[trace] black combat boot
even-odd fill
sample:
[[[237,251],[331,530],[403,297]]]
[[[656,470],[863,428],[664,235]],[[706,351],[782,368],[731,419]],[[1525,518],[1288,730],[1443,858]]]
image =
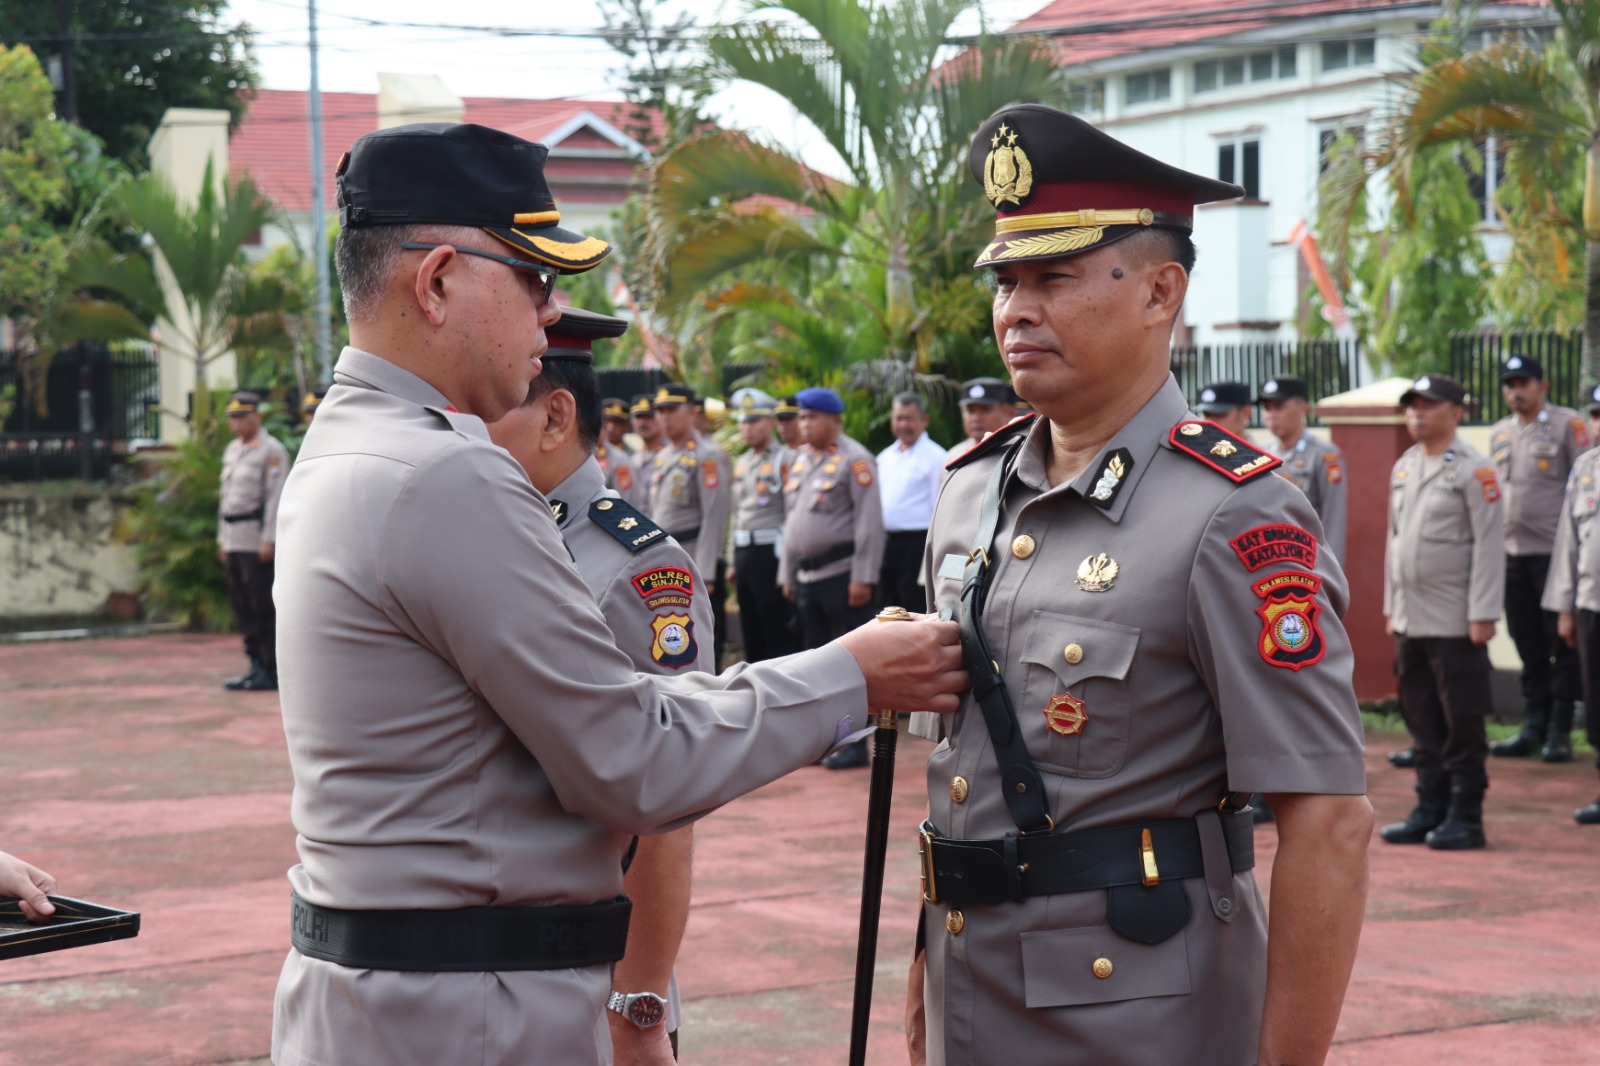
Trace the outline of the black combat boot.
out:
[[[1525,707],[1524,721],[1519,731],[1513,737],[1491,743],[1488,748],[1492,755],[1504,757],[1524,757],[1541,750],[1545,742],[1550,712],[1549,706],[1533,707]]]
[[[1569,701],[1557,701],[1553,706],[1546,739],[1542,749],[1541,758],[1544,763],[1560,763],[1569,762],[1573,759],[1571,740],[1571,735],[1574,713],[1574,704]]]
[[[1414,768],[1417,757],[1417,752],[1415,747],[1389,752],[1386,757],[1389,763],[1397,769],[1409,769]]]
[[[1435,850],[1466,850],[1486,847],[1486,840],[1483,827],[1482,808],[1485,785],[1479,782],[1468,782],[1458,777],[1452,781],[1449,810],[1444,821],[1426,836],[1425,841],[1428,847]]]
[[[254,675],[243,679],[239,689],[246,691],[270,691],[278,689],[278,681],[275,665],[271,667],[261,664]]]
[[[223,683],[224,688],[231,691],[252,690],[258,682],[263,671],[262,664],[252,657],[250,668],[243,674],[237,677],[226,679]]]
[[[1416,789],[1419,801],[1403,822],[1384,826],[1379,834],[1385,842],[1396,844],[1423,844],[1431,831],[1445,820],[1450,794],[1449,775],[1437,770],[1418,770]]]

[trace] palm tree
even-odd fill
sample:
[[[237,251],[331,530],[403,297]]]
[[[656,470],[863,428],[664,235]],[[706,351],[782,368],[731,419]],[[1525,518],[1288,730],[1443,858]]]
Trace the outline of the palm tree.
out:
[[[1600,0],[1549,0],[1559,28],[1549,43],[1508,34],[1484,49],[1464,50],[1460,33],[1436,37],[1424,47],[1422,67],[1403,92],[1390,125],[1370,156],[1371,162],[1389,168],[1401,196],[1408,191],[1410,170],[1421,154],[1436,144],[1478,145],[1492,136],[1504,150],[1513,206],[1509,220],[1517,241],[1540,243],[1554,254],[1529,258],[1565,268],[1561,235],[1581,234],[1585,249],[1583,377],[1600,381]],[[1573,182],[1576,158],[1583,155],[1582,210],[1558,194]],[[1343,225],[1347,233],[1357,198],[1354,183],[1346,183],[1334,214],[1345,208]],[[1470,25],[1471,9],[1461,25]]]
[[[243,247],[253,233],[276,219],[277,210],[247,177],[224,183],[219,193],[209,165],[194,205],[184,206],[171,186],[157,174],[147,174],[125,181],[106,192],[100,212],[141,234],[151,255],[119,253],[102,240],[88,243],[69,266],[66,288],[75,294],[63,309],[76,338],[118,339],[150,337],[149,323],[159,318],[166,323],[160,343],[182,352],[194,362],[195,384],[191,432],[203,432],[211,420],[208,367],[233,348],[239,337],[273,330],[272,319],[290,309],[259,301],[260,287],[253,284],[244,266]]]
[[[1002,106],[1023,101],[1065,102],[1067,88],[1053,50],[1041,40],[984,36],[957,57],[947,60],[950,25],[977,0],[749,0],[749,14],[784,13],[789,23],[750,18],[733,23],[710,40],[710,51],[724,74],[770,89],[790,102],[842,159],[848,176],[838,181],[816,174],[790,152],[723,129],[692,136],[661,157],[649,171],[642,251],[650,278],[647,305],[668,316],[693,310],[716,320],[742,311],[766,315],[791,342],[831,345],[842,328],[852,341],[832,351],[868,349],[924,371],[952,345],[945,288],[956,280],[962,307],[981,289],[970,272],[991,212],[971,187],[965,164],[971,136],[984,119]],[[796,321],[807,313],[848,315],[836,329],[800,329]]]

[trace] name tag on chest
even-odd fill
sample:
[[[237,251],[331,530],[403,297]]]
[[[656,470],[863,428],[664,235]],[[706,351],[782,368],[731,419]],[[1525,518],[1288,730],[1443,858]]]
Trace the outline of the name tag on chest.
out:
[[[940,578],[947,578],[959,580],[963,577],[967,560],[965,556],[956,554],[946,554],[943,559],[937,575]]]

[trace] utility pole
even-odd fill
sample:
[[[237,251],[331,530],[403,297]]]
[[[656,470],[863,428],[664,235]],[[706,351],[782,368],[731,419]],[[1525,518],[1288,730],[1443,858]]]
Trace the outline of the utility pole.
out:
[[[312,171],[312,213],[315,278],[314,309],[316,330],[315,335],[319,385],[331,379],[331,331],[327,228],[324,185],[323,117],[319,83],[319,66],[315,0],[308,0],[309,26],[310,89],[309,94]]]

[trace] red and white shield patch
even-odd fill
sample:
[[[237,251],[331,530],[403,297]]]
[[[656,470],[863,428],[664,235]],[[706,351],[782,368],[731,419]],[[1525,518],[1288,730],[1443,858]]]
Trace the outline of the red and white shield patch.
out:
[[[1257,582],[1252,586],[1264,601],[1255,611],[1264,623],[1258,642],[1258,652],[1268,664],[1297,671],[1319,661],[1325,653],[1325,643],[1317,622],[1321,607],[1312,599],[1320,588],[1321,579],[1312,574],[1296,571],[1276,573]]]

